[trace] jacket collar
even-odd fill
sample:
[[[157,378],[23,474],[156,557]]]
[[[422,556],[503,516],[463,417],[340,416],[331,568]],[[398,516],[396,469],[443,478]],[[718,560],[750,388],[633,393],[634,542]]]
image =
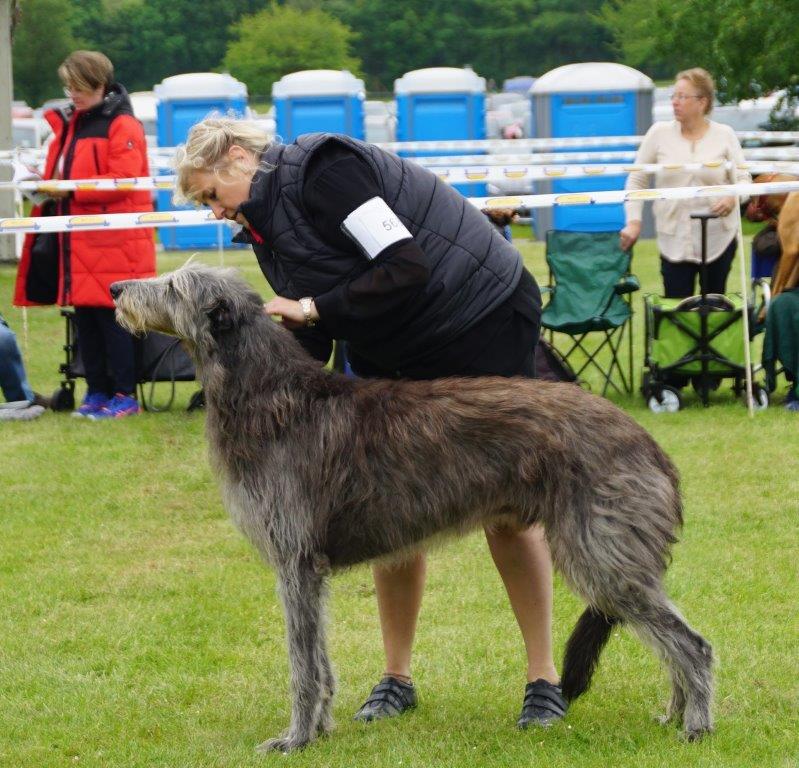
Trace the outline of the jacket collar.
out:
[[[268,231],[278,190],[276,171],[286,145],[270,144],[263,152],[260,157],[260,167],[255,173],[250,187],[248,199],[239,206],[239,210],[249,223],[256,236],[249,239],[243,239],[244,231],[237,236],[237,242],[263,241],[262,233]]]
[[[121,83],[115,82],[109,88],[102,102],[86,112],[86,115],[101,115],[105,117],[109,117],[122,114],[133,114],[132,106],[127,92],[125,88]]]
[[[100,116],[108,117],[120,114],[126,114],[133,115],[132,105],[128,93],[122,84],[115,82],[110,87],[102,102],[83,113],[86,116]],[[44,113],[44,117],[55,132],[62,126],[71,121],[76,113],[73,104],[57,109],[49,110]]]

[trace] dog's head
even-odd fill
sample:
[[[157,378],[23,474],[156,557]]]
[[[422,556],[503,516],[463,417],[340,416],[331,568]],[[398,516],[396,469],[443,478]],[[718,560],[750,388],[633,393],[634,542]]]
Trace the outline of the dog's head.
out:
[[[133,333],[156,331],[175,336],[196,346],[207,345],[222,334],[228,333],[264,314],[262,299],[235,269],[212,267],[196,263],[190,263],[172,272],[153,278],[115,282],[109,288],[115,304],[117,321]]]
[[[748,204],[744,214],[747,219],[754,222],[759,222],[778,217],[785,202],[787,194],[754,195]],[[798,177],[793,174],[776,172],[757,175],[753,180],[754,183],[764,183],[788,181],[795,181]]]

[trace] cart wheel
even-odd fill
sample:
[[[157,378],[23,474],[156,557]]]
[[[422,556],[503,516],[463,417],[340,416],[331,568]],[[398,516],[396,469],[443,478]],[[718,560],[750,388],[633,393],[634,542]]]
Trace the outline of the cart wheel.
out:
[[[765,387],[759,384],[754,384],[752,389],[753,401],[753,407],[755,411],[761,411],[768,408],[770,401],[769,394]],[[746,399],[744,396],[744,403],[746,406]]]
[[[74,392],[71,388],[59,387],[53,394],[51,400],[51,407],[53,411],[70,411],[74,409],[75,403]]]
[[[651,395],[648,400],[648,407],[654,413],[674,413],[680,410],[682,406],[682,399],[680,393],[676,388],[666,385],[662,385],[654,390],[654,394]]]

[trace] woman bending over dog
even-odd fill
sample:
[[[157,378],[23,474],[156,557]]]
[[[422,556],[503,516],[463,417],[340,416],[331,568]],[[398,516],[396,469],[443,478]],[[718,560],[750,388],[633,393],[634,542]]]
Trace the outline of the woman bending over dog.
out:
[[[539,332],[541,301],[537,282],[524,268],[519,254],[469,202],[426,169],[366,143],[342,135],[308,134],[287,145],[269,144],[267,136],[247,122],[209,118],[195,126],[177,157],[178,197],[210,207],[217,218],[238,222],[243,228],[238,238],[251,244],[263,273],[277,296],[266,305],[266,312],[280,316],[310,354],[323,363],[329,359],[333,339],[346,341],[352,370],[361,377],[424,379],[453,376],[534,376],[534,350]],[[553,661],[551,640],[552,584],[550,555],[540,528],[485,530],[486,539],[520,627],[527,654],[526,685],[518,726],[547,725],[563,717],[567,708]],[[395,716],[417,705],[417,693],[411,677],[411,653],[425,580],[425,557],[417,553],[401,564],[373,566],[386,664],[384,673],[354,717],[365,722]]]

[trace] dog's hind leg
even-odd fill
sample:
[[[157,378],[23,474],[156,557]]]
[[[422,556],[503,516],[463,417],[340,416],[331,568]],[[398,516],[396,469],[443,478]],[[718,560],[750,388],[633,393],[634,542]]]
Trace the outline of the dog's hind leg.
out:
[[[682,724],[686,705],[685,693],[680,676],[677,671],[669,669],[672,688],[671,695],[665,714],[659,717],[658,720],[663,726],[671,723]]]
[[[625,601],[627,610],[623,611],[623,618],[665,661],[669,669],[673,686],[671,698],[665,721],[678,720],[682,717],[684,735],[689,740],[699,739],[713,728],[711,709],[712,695],[712,670],[713,658],[711,646],[703,637],[691,629],[661,590],[637,590],[634,601]]]
[[[281,563],[279,567],[280,593],[284,608],[291,679],[292,707],[290,727],[282,736],[264,742],[256,748],[261,752],[274,751],[287,752],[304,746],[315,738],[320,731],[330,726],[330,699],[332,695],[332,673],[327,656],[323,637],[324,629],[323,603],[326,573],[311,558],[299,557],[288,563]]]
[[[321,701],[317,727],[317,735],[323,735],[333,730],[332,706],[335,690],[335,678],[327,651],[326,639],[323,626],[319,643],[318,669],[321,676]]]

